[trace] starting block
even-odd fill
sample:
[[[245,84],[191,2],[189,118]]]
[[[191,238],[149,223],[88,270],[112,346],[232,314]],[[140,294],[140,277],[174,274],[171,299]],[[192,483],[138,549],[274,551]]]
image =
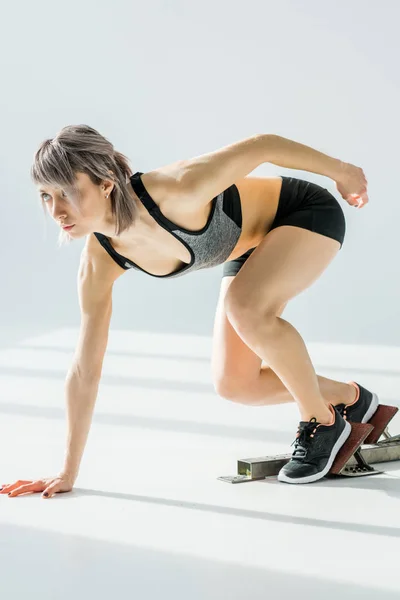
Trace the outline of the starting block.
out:
[[[400,460],[400,435],[390,436],[387,426],[399,409],[393,406],[379,405],[378,409],[368,423],[364,424],[351,422],[351,434],[339,452],[327,476],[344,476],[351,477],[373,475],[384,472],[376,469],[370,465],[380,463]],[[279,471],[291,459],[291,454],[278,455],[238,460],[237,469],[237,475],[217,477],[219,480],[229,483],[242,483],[250,481],[259,480],[278,475]]]

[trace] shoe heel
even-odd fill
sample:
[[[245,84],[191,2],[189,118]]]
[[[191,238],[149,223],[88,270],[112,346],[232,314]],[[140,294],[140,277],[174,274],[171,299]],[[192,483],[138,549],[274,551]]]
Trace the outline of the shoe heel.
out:
[[[368,409],[361,422],[364,423],[368,423],[372,417],[373,417],[377,410],[379,405],[379,399],[377,395],[378,394],[372,393],[373,397],[369,408]]]
[[[340,436],[333,447],[331,455],[327,464],[324,470],[325,475],[330,471],[334,463],[337,456],[340,452],[343,447],[345,446],[347,441],[351,434],[352,427],[348,421],[345,421],[345,426]]]

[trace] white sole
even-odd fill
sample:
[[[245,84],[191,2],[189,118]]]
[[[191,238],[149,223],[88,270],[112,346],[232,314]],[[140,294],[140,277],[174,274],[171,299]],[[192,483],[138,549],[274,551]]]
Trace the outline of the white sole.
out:
[[[363,423],[367,423],[372,417],[375,413],[379,405],[379,399],[377,395],[378,394],[373,393],[373,398],[371,402],[371,404],[367,412],[364,416],[361,422]]]
[[[314,482],[324,477],[330,470],[338,452],[347,440],[351,432],[351,427],[350,423],[346,421],[345,426],[342,433],[335,444],[332,450],[331,455],[325,467],[321,472],[308,476],[301,478],[291,478],[280,472],[277,477],[279,481],[292,484],[309,483]]]

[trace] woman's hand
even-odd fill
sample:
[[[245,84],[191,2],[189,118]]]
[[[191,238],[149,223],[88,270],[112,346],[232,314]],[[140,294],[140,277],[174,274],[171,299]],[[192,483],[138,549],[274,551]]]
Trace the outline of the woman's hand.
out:
[[[51,477],[34,481],[28,480],[19,480],[12,484],[4,484],[0,490],[0,494],[8,494],[9,497],[12,497],[27,493],[39,493],[43,492],[42,498],[51,498],[55,493],[68,492],[72,490],[74,483],[73,478],[61,473],[55,477]]]
[[[342,163],[342,167],[336,183],[337,189],[343,198],[352,206],[359,208],[361,208],[369,202],[367,191],[367,181],[364,173],[362,169],[349,163]]]

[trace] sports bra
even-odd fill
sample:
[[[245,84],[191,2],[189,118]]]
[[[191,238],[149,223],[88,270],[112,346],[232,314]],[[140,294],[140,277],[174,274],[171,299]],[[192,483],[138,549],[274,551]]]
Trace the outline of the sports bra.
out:
[[[189,250],[191,258],[190,263],[167,275],[155,275],[146,271],[129,259],[118,253],[112,246],[108,237],[98,232],[93,232],[97,239],[114,260],[124,269],[134,268],[154,277],[164,278],[177,277],[196,270],[213,267],[225,262],[236,245],[241,233],[242,221],[242,215],[239,191],[236,185],[232,185],[213,199],[210,213],[206,224],[203,229],[196,231],[190,231],[182,228],[172,222],[164,216],[145,188],[141,178],[142,172],[137,172],[130,177],[130,182],[135,192],[152,217],[165,229],[182,242],[185,247]]]

